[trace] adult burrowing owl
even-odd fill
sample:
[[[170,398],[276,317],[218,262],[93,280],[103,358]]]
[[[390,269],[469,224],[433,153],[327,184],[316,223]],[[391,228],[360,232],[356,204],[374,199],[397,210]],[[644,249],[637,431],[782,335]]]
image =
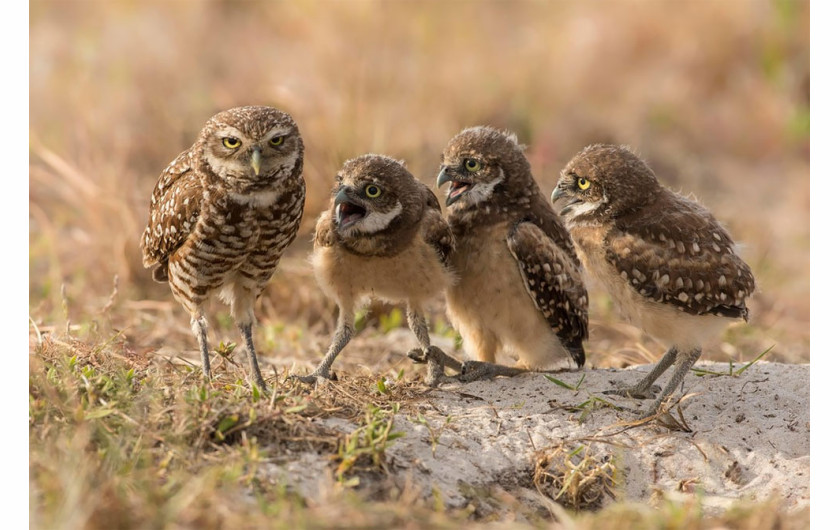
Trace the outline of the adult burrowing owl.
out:
[[[199,342],[203,372],[209,378],[210,372],[204,304],[214,292],[230,306],[232,315],[246,343],[253,378],[261,388],[266,389],[256,358],[251,331],[255,319],[254,305],[276,268],[283,252],[297,234],[304,206],[305,184],[302,175],[304,145],[296,124],[289,115],[271,107],[250,106],[230,109],[213,116],[205,125],[192,147],[178,156],[162,173],[151,197],[150,218],[141,241],[144,266],[154,268],[153,277],[169,284],[174,296],[190,314],[192,329]]]
[[[430,344],[423,311],[425,304],[455,280],[446,264],[452,245],[452,235],[441,214],[439,203],[430,189],[413,177],[403,164],[385,156],[368,154],[347,161],[338,173],[329,209],[322,213],[316,227],[313,261],[316,278],[324,291],[337,302],[339,312],[335,335],[324,359],[311,375],[300,378],[306,382],[316,382],[319,377],[328,378],[333,361],[354,335],[354,309],[369,296],[396,303],[407,303],[408,324],[419,340],[423,350],[409,352],[413,359],[429,363],[428,382],[435,386],[443,375],[443,362],[459,370],[461,365]]]
[[[565,166],[551,200],[558,202],[586,270],[604,285],[618,308],[629,321],[671,346],[655,368],[635,386],[619,391],[637,397],[648,397],[651,384],[676,361],[675,373],[647,412],[647,416],[655,414],[663,400],[672,394],[700,355],[702,344],[734,319],[748,319],[746,300],[754,290],[754,279],[749,267],[735,254],[733,241],[727,232],[704,207],[661,186],[650,167],[626,148],[608,145],[592,145],[577,155]]]
[[[459,281],[446,289],[447,310],[451,320],[462,336],[466,350],[481,361],[465,363],[462,381],[497,375],[511,375],[525,369],[549,368],[568,353],[579,368],[584,364],[585,355],[582,341],[587,338],[587,294],[581,278],[581,268],[568,233],[531,175],[530,166],[515,136],[487,127],[465,129],[452,139],[443,152],[441,170],[437,180],[438,187],[449,181],[447,219],[455,237],[455,249],[450,260]],[[497,353],[504,349],[517,356],[520,370],[494,365]]]

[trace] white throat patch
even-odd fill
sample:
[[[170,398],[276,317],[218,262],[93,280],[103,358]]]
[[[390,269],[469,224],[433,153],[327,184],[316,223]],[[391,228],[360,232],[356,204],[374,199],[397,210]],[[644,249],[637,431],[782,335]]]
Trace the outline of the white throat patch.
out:
[[[479,204],[486,201],[492,194],[495,187],[504,180],[504,172],[502,175],[490,182],[474,184],[464,195],[464,199],[468,199],[473,204]]]
[[[571,224],[575,224],[578,217],[585,215],[601,207],[605,201],[603,198],[601,201],[580,203],[574,204],[568,207],[568,209],[564,215],[564,218]]]
[[[395,207],[389,211],[384,213],[376,212],[369,212],[364,219],[355,224],[351,229],[356,231],[370,234],[378,232],[384,229],[402,212],[403,208],[399,200]]]
[[[229,194],[232,200],[240,204],[247,204],[252,207],[263,208],[275,203],[280,193],[279,191],[273,190],[267,190],[246,194],[240,194],[232,192]]]

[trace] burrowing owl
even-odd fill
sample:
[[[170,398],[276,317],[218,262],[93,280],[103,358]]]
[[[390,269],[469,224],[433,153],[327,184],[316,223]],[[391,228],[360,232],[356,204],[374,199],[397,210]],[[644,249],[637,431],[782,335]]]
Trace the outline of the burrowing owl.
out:
[[[332,362],[354,334],[354,309],[371,296],[391,302],[407,304],[408,324],[419,340],[423,350],[409,352],[416,361],[429,362],[428,382],[434,386],[443,375],[443,362],[459,370],[461,365],[430,344],[423,311],[425,304],[455,280],[446,263],[452,244],[451,232],[442,217],[438,201],[430,189],[415,179],[403,164],[385,156],[368,154],[347,161],[338,173],[329,209],[322,213],[316,227],[313,260],[315,275],[324,292],[336,301],[339,311],[335,335],[325,357],[314,373],[301,379],[312,384],[318,377],[329,378]]]
[[[169,283],[174,296],[190,314],[192,329],[199,342],[204,375],[210,377],[210,369],[204,304],[214,292],[230,306],[232,315],[246,343],[253,378],[261,388],[266,389],[256,358],[251,329],[255,321],[254,305],[276,268],[283,252],[297,234],[304,206],[305,184],[302,175],[304,145],[296,124],[289,115],[271,107],[250,106],[230,109],[213,116],[205,125],[192,147],[178,156],[162,173],[151,197],[150,217],[141,242],[144,266],[154,268],[154,279]]]
[[[655,414],[663,400],[672,394],[700,355],[702,344],[734,319],[748,319],[746,300],[754,290],[754,279],[749,267],[736,255],[732,238],[707,210],[698,204],[661,186],[650,167],[626,148],[608,145],[592,145],[576,155],[563,170],[552,198],[559,206],[587,271],[604,286],[623,315],[634,324],[671,346],[655,368],[635,386],[619,392],[638,397],[648,397],[651,384],[676,361],[675,373],[645,415]]]
[[[447,219],[455,237],[455,249],[450,260],[459,281],[446,289],[447,312],[463,338],[466,350],[482,363],[465,363],[463,381],[496,375],[512,375],[522,370],[494,365],[497,353],[504,349],[517,356],[519,367],[529,369],[549,368],[568,353],[579,368],[585,362],[583,342],[587,337],[587,293],[581,278],[582,270],[568,233],[531,175],[530,166],[515,136],[487,127],[465,129],[452,139],[443,152],[441,170],[437,180],[438,187],[449,181]]]

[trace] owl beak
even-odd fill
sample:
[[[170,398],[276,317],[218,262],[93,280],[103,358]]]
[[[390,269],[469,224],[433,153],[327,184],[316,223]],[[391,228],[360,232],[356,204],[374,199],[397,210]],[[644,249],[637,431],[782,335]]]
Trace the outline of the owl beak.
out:
[[[446,199],[446,206],[449,206],[458,200],[464,192],[468,191],[471,188],[472,184],[457,177],[453,177],[450,173],[450,167],[444,167],[439,174],[436,183],[438,188],[449,181],[450,185],[449,192]]]
[[[351,226],[365,217],[367,213],[366,209],[351,199],[347,192],[347,186],[341,186],[336,193],[334,200],[335,208],[334,215],[339,228],[345,228]]]
[[[441,187],[444,183],[453,181],[453,179],[447,172],[448,168],[444,167],[438,175],[436,183],[437,187]]]
[[[261,153],[259,148],[254,148],[253,152],[252,152],[250,164],[253,169],[256,176],[260,176]]]
[[[551,201],[552,203],[556,202],[559,198],[565,195],[565,194],[562,189],[558,186],[556,186],[551,195]]]

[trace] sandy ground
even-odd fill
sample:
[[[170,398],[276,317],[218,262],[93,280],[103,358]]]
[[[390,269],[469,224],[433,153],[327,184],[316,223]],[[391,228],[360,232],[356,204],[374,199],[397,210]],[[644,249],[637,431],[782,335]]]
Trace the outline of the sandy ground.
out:
[[[673,498],[700,492],[703,505],[711,514],[738,500],[777,498],[782,507],[792,510],[810,506],[810,365],[758,362],[738,376],[688,374],[680,394],[686,396],[680,405],[687,432],[655,424],[627,425],[637,419],[628,409],[641,409],[645,402],[604,395],[600,391],[633,382],[653,366],[562,373],[552,375],[574,387],[584,377],[577,390],[568,390],[550,381],[541,373],[466,384],[448,384],[427,394],[427,398],[396,417],[394,430],[406,433],[386,450],[392,479],[417,491],[419,496],[440,499],[447,507],[460,508],[474,502],[481,489],[501,489],[521,502],[540,503],[534,484],[535,463],[542,457],[547,471],[556,471],[566,455],[578,448],[582,449],[569,459],[573,465],[586,455],[595,465],[613,464],[616,480],[600,503],[623,501],[654,503],[662,498]],[[331,483],[330,465],[325,456],[303,453],[284,463],[270,465],[270,471],[306,497],[317,496]],[[695,368],[729,374],[729,364],[699,362]],[[351,433],[355,426],[343,420],[331,419],[329,425]],[[666,382],[671,370],[664,374],[659,382]],[[602,406],[583,406],[589,400]]]

